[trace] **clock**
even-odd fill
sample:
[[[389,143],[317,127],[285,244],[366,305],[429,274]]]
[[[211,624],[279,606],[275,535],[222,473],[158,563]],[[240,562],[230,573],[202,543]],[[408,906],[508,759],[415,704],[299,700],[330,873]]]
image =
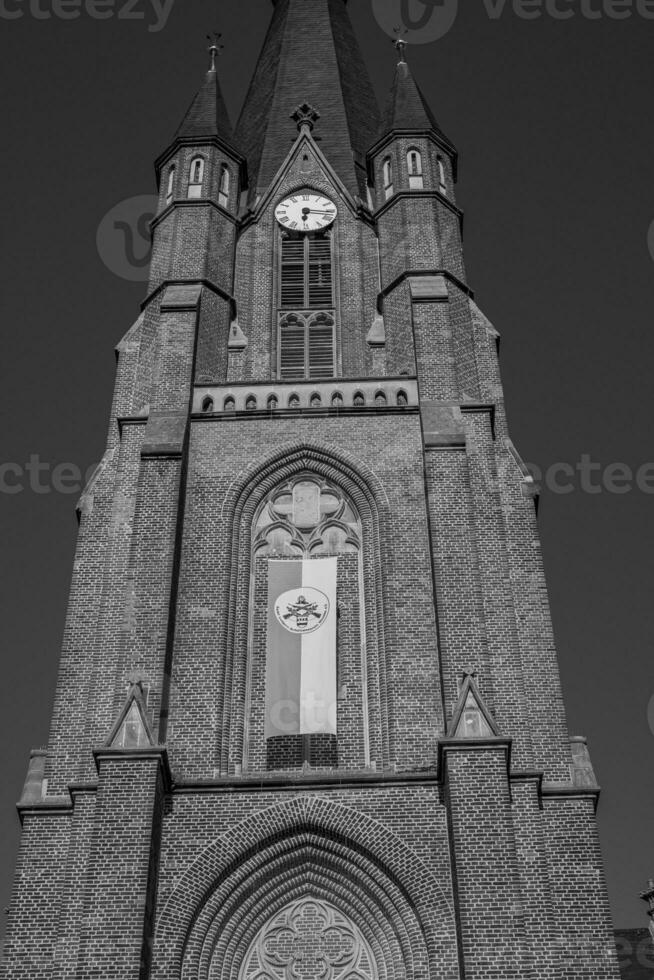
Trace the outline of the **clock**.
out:
[[[283,200],[276,208],[275,215],[279,224],[287,230],[301,232],[311,232],[321,230],[330,226],[336,218],[337,212],[336,205],[328,198],[322,195],[307,191],[301,191]]]

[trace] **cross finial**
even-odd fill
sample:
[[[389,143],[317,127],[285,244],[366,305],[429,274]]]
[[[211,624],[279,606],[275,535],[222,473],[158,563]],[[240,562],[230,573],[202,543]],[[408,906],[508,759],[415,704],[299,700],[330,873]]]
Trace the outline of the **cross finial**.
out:
[[[211,57],[210,69],[211,73],[216,71],[216,60],[221,51],[224,49],[224,45],[219,43],[223,33],[213,32],[205,37],[212,43],[208,49]]]
[[[291,117],[296,122],[299,133],[313,130],[315,124],[320,118],[320,113],[306,102],[297,107]]]
[[[395,41],[392,42],[400,55],[400,63],[402,64],[406,63],[405,49],[408,43],[405,36],[406,28],[402,27],[395,27],[394,32],[397,36]]]

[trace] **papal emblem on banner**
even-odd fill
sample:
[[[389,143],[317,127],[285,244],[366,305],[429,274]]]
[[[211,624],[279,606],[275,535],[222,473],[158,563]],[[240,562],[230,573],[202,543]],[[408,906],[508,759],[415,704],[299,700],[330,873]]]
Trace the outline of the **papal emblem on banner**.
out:
[[[297,561],[270,560],[268,564],[268,609],[266,669],[265,738],[293,734],[336,733],[336,600],[337,558],[326,558]]]

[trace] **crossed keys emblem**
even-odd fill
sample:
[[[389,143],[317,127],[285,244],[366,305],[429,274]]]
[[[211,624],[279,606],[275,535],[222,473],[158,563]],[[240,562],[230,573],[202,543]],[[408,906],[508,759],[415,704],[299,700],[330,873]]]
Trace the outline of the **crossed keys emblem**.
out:
[[[309,617],[314,617],[319,620],[323,617],[317,610],[319,603],[310,603],[303,595],[299,595],[296,603],[287,605],[289,611],[282,617],[285,621],[295,617],[298,629],[306,629],[309,623]]]
[[[328,614],[330,603],[326,595],[319,590],[305,585],[299,589],[290,590],[279,596],[275,603],[275,614],[279,622],[284,628],[293,633],[305,633],[312,632],[321,626]]]

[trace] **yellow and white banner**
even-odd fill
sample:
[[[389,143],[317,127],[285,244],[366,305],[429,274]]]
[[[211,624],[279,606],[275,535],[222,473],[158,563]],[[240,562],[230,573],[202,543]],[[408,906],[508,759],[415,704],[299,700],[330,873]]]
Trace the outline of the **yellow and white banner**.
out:
[[[337,557],[296,561],[270,560],[268,564],[268,605],[266,679],[265,738],[284,735],[326,733],[336,734],[337,713],[336,608]]]

